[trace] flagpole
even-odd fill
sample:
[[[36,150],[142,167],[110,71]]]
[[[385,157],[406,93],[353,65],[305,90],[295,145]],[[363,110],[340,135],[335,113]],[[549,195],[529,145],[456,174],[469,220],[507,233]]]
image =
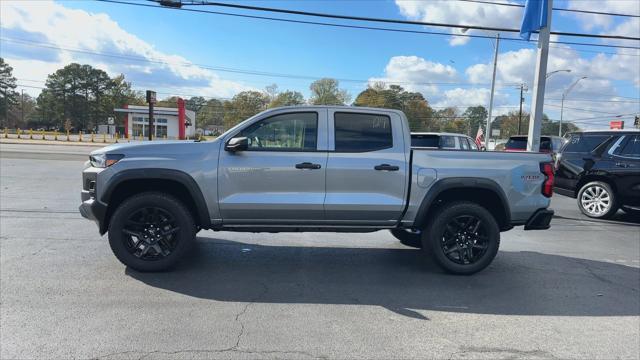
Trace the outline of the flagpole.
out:
[[[491,86],[490,101],[489,106],[487,123],[486,127],[485,142],[485,149],[489,151],[489,142],[491,131],[492,113],[493,107],[493,103],[495,87],[496,72],[497,66],[498,55],[499,49],[500,36],[499,32],[496,36],[496,43],[494,57],[493,70],[493,74]]]
[[[552,20],[552,16],[553,0],[547,0],[547,25],[539,30],[538,47],[536,68],[533,91],[532,104],[531,108],[532,112],[530,117],[527,144],[527,151],[531,151],[535,152],[539,151],[544,99],[546,80],[547,65],[549,49],[550,31]]]

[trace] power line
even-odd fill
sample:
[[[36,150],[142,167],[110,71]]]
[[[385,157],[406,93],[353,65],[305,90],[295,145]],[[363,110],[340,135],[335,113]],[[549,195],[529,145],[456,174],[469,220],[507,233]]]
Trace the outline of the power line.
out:
[[[552,10],[569,12],[582,13],[601,15],[615,16],[624,17],[632,17],[636,18],[640,17],[640,15],[627,14],[606,12],[593,11],[589,10],[575,9],[561,8],[553,7]],[[458,1],[487,4],[512,7],[524,8],[524,5],[511,3],[500,3],[488,1],[478,0],[458,0]]]
[[[505,32],[515,32],[520,33],[519,29],[500,28],[474,25],[463,25],[442,23],[418,21],[368,17],[312,12],[286,9],[235,4],[206,1],[197,2],[193,2],[189,4],[181,3],[184,5],[191,5],[224,7],[247,10],[297,15],[336,19],[360,21],[398,24],[409,25],[415,25],[439,27],[456,28],[470,30],[470,29],[477,30]],[[640,40],[640,37],[635,37],[616,35],[587,34],[583,33],[557,32],[551,32],[551,34],[556,35],[584,37],[612,39],[625,40]],[[148,1],[158,3],[154,0],[148,0]]]
[[[461,37],[475,38],[494,39],[495,36],[468,34],[446,33],[441,32],[388,28],[356,25],[352,25],[322,22],[301,20],[278,18],[262,16],[221,12],[217,11],[183,8],[168,8],[142,3],[135,3],[117,0],[95,0],[103,2],[160,9],[174,10],[201,13],[229,16],[265,20],[292,23],[315,25],[342,28],[346,28],[370,30],[406,33],[435,35]],[[582,43],[559,41],[550,41],[551,43],[575,45],[616,48],[639,49],[640,47],[634,46],[611,45],[603,44]],[[504,37],[501,39],[510,41],[527,42],[526,40],[520,38]]]
[[[197,67],[208,70],[260,76],[308,80],[317,80],[327,76],[314,76],[291,74],[267,72],[215,66],[185,62],[172,62],[151,58],[100,52],[60,46],[53,44],[36,42],[24,39],[19,39],[0,37],[0,41],[12,42],[31,46],[48,48],[81,53],[86,54],[144,62],[166,65],[173,65],[189,67]],[[383,81],[387,84],[410,85],[421,85],[426,86],[430,85],[447,86],[477,86],[488,85],[488,83],[450,82],[420,82],[398,81]],[[333,78],[341,82],[362,83],[369,83],[368,79]],[[511,83],[503,83],[499,86],[511,86]]]

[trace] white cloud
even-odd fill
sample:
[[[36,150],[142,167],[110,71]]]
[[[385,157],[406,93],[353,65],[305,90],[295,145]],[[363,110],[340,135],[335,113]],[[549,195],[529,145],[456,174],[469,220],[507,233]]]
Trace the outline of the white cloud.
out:
[[[567,4],[568,9],[616,13],[635,15],[640,15],[640,1],[634,0],[610,0],[586,1],[570,0]],[[618,27],[620,22],[616,17],[598,14],[576,13],[562,13],[563,15],[573,17],[579,20],[582,27],[586,30],[601,29],[608,30],[614,27]],[[631,21],[627,20],[623,20],[623,24],[638,24],[637,20]],[[640,26],[635,25],[635,37],[640,31]],[[630,26],[629,30],[633,30]]]
[[[490,96],[490,88],[454,88],[443,92],[432,105],[437,108],[448,107],[456,107],[465,108],[471,106],[483,106],[488,107]],[[497,91],[494,94],[494,106],[501,106],[507,104],[508,100],[508,96]],[[495,111],[493,115],[497,115]]]
[[[491,6],[481,3],[441,0],[417,1],[407,0],[396,0],[395,2],[400,10],[401,14],[411,19],[427,22],[442,23],[448,23],[464,25],[473,25],[498,28],[519,28],[522,15],[522,8],[516,7],[495,5]],[[468,37],[459,37],[453,36],[448,43],[453,46],[466,44],[470,38]],[[463,29],[452,29],[450,33],[457,34],[461,34]],[[510,1],[500,0],[494,2],[515,3]],[[479,31],[473,30],[469,30],[465,33],[476,33]]]
[[[572,49],[555,47],[550,50],[548,62],[548,72],[569,69],[571,73],[560,73],[551,77],[548,83],[548,91],[554,91],[560,88],[566,87],[567,83],[580,76],[587,76],[592,79],[603,79],[610,82],[614,80],[631,81],[640,88],[640,56],[628,56],[630,55],[640,55],[640,51],[620,53],[609,55],[601,53],[589,59],[581,57],[579,53]],[[497,70],[497,83],[525,83],[530,85],[533,83],[537,53],[535,49],[521,49],[516,51],[509,51],[499,54]],[[485,83],[491,81],[492,63],[480,63],[469,67],[464,71],[470,81],[476,83]]]
[[[396,56],[391,58],[385,68],[385,76],[378,78],[370,78],[368,82],[372,83],[381,81],[390,84],[398,84],[408,90],[422,92],[426,96],[436,94],[438,90],[437,83],[448,83],[456,81],[458,77],[457,71],[452,66],[430,61],[416,56]]]
[[[153,88],[169,88],[176,93],[197,94],[208,96],[230,97],[237,92],[249,88],[242,84],[221,79],[215,72],[194,65],[182,56],[164,53],[145,41],[123,29],[106,14],[91,13],[83,10],[70,9],[51,1],[32,2],[0,2],[0,15],[3,37],[26,40],[32,44],[45,43],[54,48],[44,48],[9,42],[2,42],[3,57],[14,67],[15,77],[44,81],[47,75],[71,62],[88,63],[106,71],[112,76],[122,73],[136,85]],[[80,49],[114,55],[107,57],[55,48]],[[142,59],[144,61],[137,61],[129,57]]]

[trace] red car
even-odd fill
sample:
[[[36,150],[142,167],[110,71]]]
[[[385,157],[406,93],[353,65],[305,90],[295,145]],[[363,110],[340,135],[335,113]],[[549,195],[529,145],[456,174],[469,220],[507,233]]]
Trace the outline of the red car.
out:
[[[546,153],[550,153],[554,154],[558,153],[564,142],[563,138],[556,136],[541,136],[540,147],[540,152]],[[527,145],[527,135],[518,135],[516,136],[511,136],[505,145],[505,151],[514,152],[522,152],[526,151]]]

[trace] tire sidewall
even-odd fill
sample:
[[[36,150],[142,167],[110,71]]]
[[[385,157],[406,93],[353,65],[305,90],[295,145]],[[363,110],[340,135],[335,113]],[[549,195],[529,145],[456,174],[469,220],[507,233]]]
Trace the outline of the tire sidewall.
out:
[[[592,218],[601,219],[605,219],[610,217],[614,215],[618,210],[617,197],[615,193],[610,185],[604,182],[598,181],[594,181],[583,185],[578,194],[577,198],[577,202],[579,210],[586,216]],[[582,205],[581,199],[583,194],[588,188],[596,185],[602,187],[608,192],[611,199],[611,205],[610,209],[606,212],[600,215],[595,215],[588,212]]]
[[[486,268],[493,260],[497,254],[500,242],[500,229],[495,219],[489,211],[483,207],[477,204],[469,202],[455,202],[440,208],[437,214],[429,223],[427,230],[423,232],[422,243],[423,241],[423,249],[429,249],[432,256],[438,265],[448,272],[456,274],[467,275],[473,274]],[[450,260],[445,254],[440,243],[447,224],[451,219],[462,215],[472,215],[481,219],[485,225],[489,242],[487,250],[480,260],[472,264],[458,264]]]
[[[159,271],[167,269],[174,265],[191,247],[194,241],[195,235],[195,227],[193,221],[189,212],[181,202],[173,197],[162,193],[143,193],[130,198],[124,201],[116,210],[111,218],[108,235],[110,247],[117,258],[125,265],[139,271]],[[124,243],[125,237],[122,231],[125,222],[132,213],[143,207],[158,207],[171,214],[176,220],[176,224],[180,228],[177,233],[178,241],[176,248],[172,251],[170,255],[164,258],[152,261],[139,259],[129,252]]]

